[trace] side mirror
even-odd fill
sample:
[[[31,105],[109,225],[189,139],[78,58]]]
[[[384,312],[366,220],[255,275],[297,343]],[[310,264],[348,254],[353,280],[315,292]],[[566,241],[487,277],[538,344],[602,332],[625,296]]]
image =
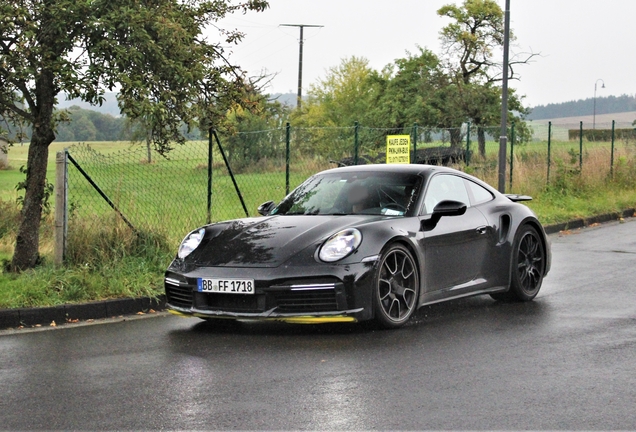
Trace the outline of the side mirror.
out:
[[[465,214],[467,208],[466,204],[457,201],[449,200],[444,200],[437,204],[433,210],[433,217],[440,216],[438,217],[449,216],[459,216]]]
[[[460,216],[466,213],[467,207],[465,203],[451,200],[444,200],[436,205],[430,218],[421,221],[421,231],[429,231],[435,228],[442,217],[451,216]]]
[[[268,201],[258,206],[257,211],[260,215],[264,216],[268,215],[271,210],[275,207],[275,203],[272,201]]]

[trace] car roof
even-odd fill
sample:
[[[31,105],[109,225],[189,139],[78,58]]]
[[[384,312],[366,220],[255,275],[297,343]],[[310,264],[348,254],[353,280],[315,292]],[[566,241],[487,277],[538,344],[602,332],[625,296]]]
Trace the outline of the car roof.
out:
[[[363,165],[355,165],[330,169],[317,173],[317,175],[330,173],[349,172],[370,172],[399,173],[421,175],[427,178],[434,173],[446,173],[458,175],[478,183],[496,195],[500,195],[497,190],[482,180],[459,170],[443,166],[420,164],[367,164]]]
[[[434,172],[463,173],[460,171],[450,168],[436,165],[414,164],[365,164],[334,168],[320,172],[319,174],[325,173],[374,171],[377,172],[390,172],[412,174],[431,174]]]

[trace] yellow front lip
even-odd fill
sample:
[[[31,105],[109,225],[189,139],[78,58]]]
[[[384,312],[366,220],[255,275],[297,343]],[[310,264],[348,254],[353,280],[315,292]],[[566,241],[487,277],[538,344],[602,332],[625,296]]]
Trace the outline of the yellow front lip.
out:
[[[248,318],[248,320],[277,321],[285,322],[295,324],[312,324],[335,323],[339,323],[356,322],[357,320],[353,317],[341,315],[339,316],[326,316],[322,317],[310,316],[276,317],[260,318]],[[194,313],[190,314],[170,309],[167,311],[177,316],[186,318],[195,317],[209,319],[235,319],[231,318],[217,317]]]
[[[354,322],[358,321],[355,318],[347,316],[331,316],[323,317],[301,316],[291,317],[274,318],[271,320],[281,321],[289,323],[298,324],[311,324],[334,323],[339,323]]]

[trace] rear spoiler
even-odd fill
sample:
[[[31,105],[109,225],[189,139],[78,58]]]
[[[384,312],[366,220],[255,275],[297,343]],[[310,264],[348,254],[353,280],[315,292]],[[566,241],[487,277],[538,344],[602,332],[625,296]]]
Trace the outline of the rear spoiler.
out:
[[[505,194],[505,196],[509,199],[514,202],[531,201],[532,199],[532,197],[526,195],[510,194]]]

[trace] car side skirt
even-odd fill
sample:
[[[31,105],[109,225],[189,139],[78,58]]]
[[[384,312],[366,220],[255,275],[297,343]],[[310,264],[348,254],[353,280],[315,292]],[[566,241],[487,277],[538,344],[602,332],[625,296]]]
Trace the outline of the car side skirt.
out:
[[[448,295],[440,296],[437,298],[431,298],[433,293],[425,293],[422,297],[422,301],[419,305],[419,307],[458,299],[482,295],[502,292],[506,292],[509,288],[508,286],[495,286],[475,291],[463,293],[454,293],[451,291],[447,291]]]

